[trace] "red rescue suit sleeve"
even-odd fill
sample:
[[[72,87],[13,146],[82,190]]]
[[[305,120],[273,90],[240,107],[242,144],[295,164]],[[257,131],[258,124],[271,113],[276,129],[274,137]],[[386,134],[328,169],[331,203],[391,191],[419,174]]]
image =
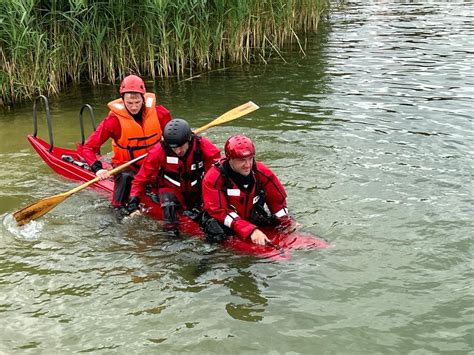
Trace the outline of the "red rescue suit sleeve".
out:
[[[234,209],[229,206],[226,198],[225,191],[224,180],[218,168],[213,165],[205,175],[203,181],[202,188],[204,208],[210,216],[216,219],[220,223],[232,229],[239,238],[246,239],[250,237],[250,236],[257,227],[253,224],[241,218]]]
[[[204,137],[200,137],[201,141],[200,145],[202,153],[204,165],[204,171],[207,172],[211,167],[213,163],[219,160],[220,160],[221,156],[220,150],[208,139]]]
[[[96,155],[99,151],[101,146],[110,138],[114,140],[118,140],[121,135],[121,126],[119,121],[115,114],[111,113],[102,121],[96,129],[89,137],[84,144],[82,149],[83,157],[86,161],[88,165],[92,165],[97,159]]]
[[[164,131],[164,128],[168,122],[172,119],[169,110],[164,107],[165,106],[159,105],[155,107],[157,115],[159,119],[161,129]]]
[[[133,179],[131,188],[130,197],[136,196],[137,197],[142,197],[144,193],[147,184],[155,179],[161,167],[164,165],[166,157],[165,151],[160,143],[158,143],[150,150],[147,156],[141,166],[138,172]]]
[[[262,187],[265,192],[265,202],[273,216],[279,219],[283,219],[288,218],[288,212],[286,199],[287,195],[282,184],[273,171],[261,162],[256,162],[256,177],[261,184]]]

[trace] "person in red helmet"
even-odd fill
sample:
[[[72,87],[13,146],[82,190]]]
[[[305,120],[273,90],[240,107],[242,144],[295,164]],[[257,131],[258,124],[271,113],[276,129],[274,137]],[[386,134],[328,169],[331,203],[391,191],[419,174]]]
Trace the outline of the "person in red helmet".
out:
[[[82,147],[83,157],[90,166],[92,171],[101,179],[106,179],[110,177],[109,171],[103,168],[102,162],[96,159],[96,155],[101,147],[108,139],[112,139],[112,165],[116,167],[146,153],[161,140],[163,127],[172,119],[168,110],[163,105],[157,105],[155,95],[151,93],[147,93],[144,81],[136,75],[127,75],[121,83],[119,90],[121,97],[108,103],[110,111],[106,117],[89,137]],[[128,200],[132,181],[142,161],[140,161],[116,174],[114,178],[115,183],[112,204],[120,214],[125,211],[120,207],[125,206]]]
[[[229,235],[234,234],[243,239],[250,239],[254,244],[265,245],[269,240],[265,234],[258,227],[268,225],[287,224],[289,219],[286,198],[286,193],[281,183],[272,170],[261,162],[255,160],[255,148],[251,139],[243,135],[236,135],[229,138],[225,144],[225,158],[214,164],[204,176],[202,189],[205,213],[202,222],[202,227],[208,240],[224,240]],[[270,213],[263,207],[266,203]]]
[[[179,118],[174,118],[164,128],[162,141],[151,150],[133,181],[127,210],[132,217],[139,214],[140,197],[144,195],[146,186],[151,183],[157,182],[159,202],[163,212],[164,230],[174,235],[178,230],[178,220],[177,211],[186,211],[194,213],[202,209],[202,203],[201,184],[203,175],[213,164],[221,158],[220,150],[208,139],[194,134],[186,120]]]

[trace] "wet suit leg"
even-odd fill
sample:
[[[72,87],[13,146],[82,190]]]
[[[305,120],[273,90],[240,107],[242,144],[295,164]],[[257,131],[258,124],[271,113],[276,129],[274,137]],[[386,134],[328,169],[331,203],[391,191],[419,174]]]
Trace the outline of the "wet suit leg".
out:
[[[131,187],[132,181],[135,175],[135,171],[131,168],[127,168],[114,175],[114,181],[115,181],[113,197],[113,201],[112,203],[114,207],[123,206],[127,203],[129,198]]]
[[[127,168],[122,171],[114,175],[114,189],[113,193],[112,206],[117,219],[120,221],[125,217],[129,215],[128,211],[125,207],[128,201],[130,193],[132,181],[135,175],[135,170]]]
[[[163,219],[164,223],[163,228],[164,232],[174,236],[177,236],[179,233],[179,221],[177,213],[181,206],[175,194],[168,192],[164,192],[159,195],[161,207],[163,212]]]

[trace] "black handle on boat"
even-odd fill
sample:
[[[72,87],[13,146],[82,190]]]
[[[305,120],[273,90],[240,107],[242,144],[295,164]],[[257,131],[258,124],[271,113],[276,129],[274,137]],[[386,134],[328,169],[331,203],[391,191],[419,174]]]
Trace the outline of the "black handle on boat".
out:
[[[38,130],[37,119],[37,103],[39,100],[43,100],[43,105],[45,109],[47,124],[48,128],[49,140],[50,146],[48,150],[50,153],[53,149],[54,144],[53,141],[53,137],[50,112],[48,100],[44,95],[39,95],[35,100],[33,104],[33,121],[34,129],[33,136],[36,138]]]
[[[92,106],[89,104],[85,104],[81,107],[80,112],[80,119],[81,139],[81,145],[83,145],[85,141],[84,121],[83,120],[83,112],[87,107],[89,114],[91,123],[93,131],[97,130],[96,129],[96,124]]]
[[[268,242],[265,244],[273,248],[278,251],[281,257],[284,257],[285,255],[285,250],[282,248],[270,242]]]

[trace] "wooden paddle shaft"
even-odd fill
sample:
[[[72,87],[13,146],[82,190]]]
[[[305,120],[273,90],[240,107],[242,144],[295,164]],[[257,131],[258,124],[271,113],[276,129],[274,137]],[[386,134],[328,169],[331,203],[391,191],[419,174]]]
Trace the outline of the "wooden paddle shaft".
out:
[[[62,194],[62,195],[67,196],[71,195],[82,190],[99,181],[100,181],[100,177],[95,177],[95,178],[84,183]],[[134,159],[114,168],[109,171],[110,175],[113,175],[131,165],[146,157],[148,153],[146,153]]]

